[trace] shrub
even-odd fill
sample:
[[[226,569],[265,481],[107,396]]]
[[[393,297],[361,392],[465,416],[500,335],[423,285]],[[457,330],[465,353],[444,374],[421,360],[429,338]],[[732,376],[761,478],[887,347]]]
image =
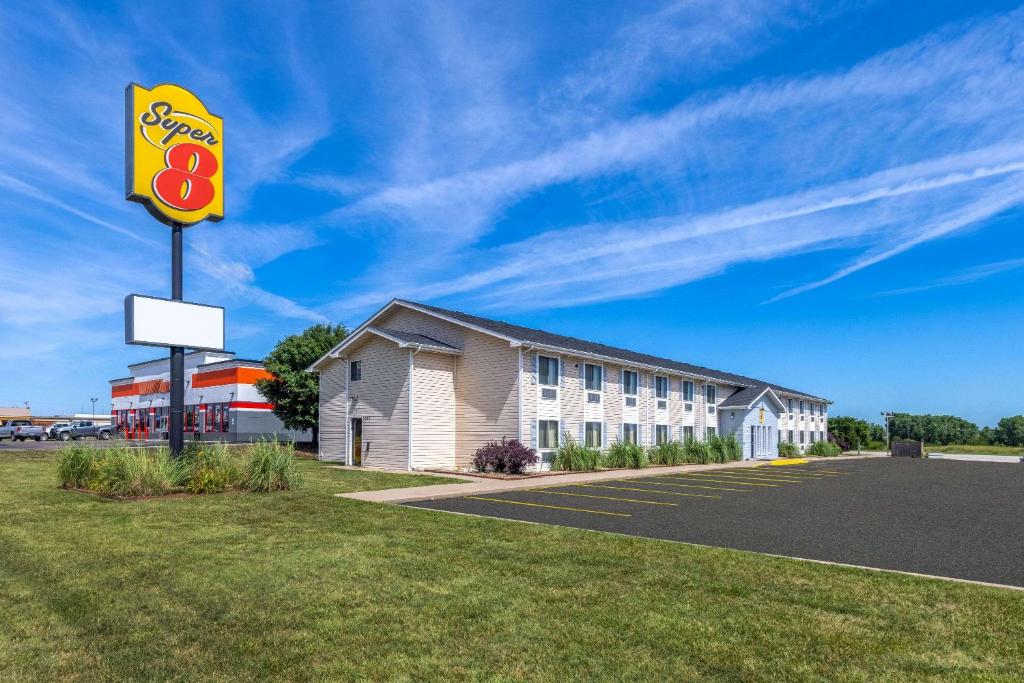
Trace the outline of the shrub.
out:
[[[708,444],[710,448],[712,456],[712,462],[723,463],[742,459],[742,447],[734,435],[723,436],[715,435],[708,439]]]
[[[490,471],[509,474],[520,474],[528,467],[532,467],[538,462],[539,456],[535,450],[526,446],[516,439],[509,440],[503,437],[501,442],[490,441],[475,452],[472,461],[475,469],[481,472],[486,472]]]
[[[783,441],[779,444],[778,451],[780,457],[795,457],[799,455],[798,449],[795,444],[789,441]]]
[[[184,484],[191,493],[212,493],[223,492],[227,487],[243,486],[242,466],[241,457],[230,450],[225,444],[217,442],[207,442],[203,443],[190,443],[183,452],[182,459],[184,470]]]
[[[706,464],[712,461],[712,453],[709,443],[690,438],[686,440],[683,447],[684,453],[684,462],[691,464]]]
[[[95,450],[86,445],[72,442],[60,449],[57,454],[57,469],[58,477],[62,487],[67,488],[85,488],[93,476],[95,464]]]
[[[572,471],[589,471],[597,469],[600,462],[600,450],[586,447],[567,433],[563,437],[562,443],[556,452],[551,464],[551,470]]]
[[[808,454],[817,456],[828,457],[838,456],[841,452],[840,447],[833,443],[826,441],[818,441],[809,446],[806,452]]]
[[[649,451],[648,458],[652,464],[669,465],[677,465],[687,462],[686,457],[686,451],[684,445],[678,441],[669,441],[653,447]]]
[[[605,454],[603,465],[610,468],[640,468],[647,467],[648,463],[647,453],[643,447],[638,444],[630,442],[623,442],[617,440],[610,446]]]
[[[245,484],[250,490],[263,492],[296,489],[301,483],[301,476],[295,464],[294,443],[281,444],[276,438],[272,440],[261,439],[252,445],[250,457],[245,467],[244,478]]]

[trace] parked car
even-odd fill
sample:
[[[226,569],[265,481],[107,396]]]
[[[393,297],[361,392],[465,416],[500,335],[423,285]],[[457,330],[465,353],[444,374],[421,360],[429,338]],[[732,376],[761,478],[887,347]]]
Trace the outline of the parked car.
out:
[[[69,426],[61,428],[56,432],[57,438],[63,441],[76,440],[81,438],[92,437],[102,440],[108,440],[117,434],[116,428],[108,424],[99,425],[90,420],[72,422]]]
[[[0,439],[5,438],[9,438],[13,441],[24,441],[30,438],[39,441],[46,437],[45,432],[43,427],[33,425],[31,420],[19,419],[9,420],[0,428]]]
[[[57,431],[62,428],[67,427],[71,424],[70,423],[61,422],[55,423],[46,429],[47,438],[52,439],[57,439]]]

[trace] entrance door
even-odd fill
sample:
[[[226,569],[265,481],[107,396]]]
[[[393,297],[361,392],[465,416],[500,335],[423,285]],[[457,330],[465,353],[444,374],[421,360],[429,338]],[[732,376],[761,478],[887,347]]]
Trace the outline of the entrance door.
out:
[[[352,448],[351,459],[351,464],[355,466],[361,466],[362,462],[362,418],[353,418],[351,421]]]

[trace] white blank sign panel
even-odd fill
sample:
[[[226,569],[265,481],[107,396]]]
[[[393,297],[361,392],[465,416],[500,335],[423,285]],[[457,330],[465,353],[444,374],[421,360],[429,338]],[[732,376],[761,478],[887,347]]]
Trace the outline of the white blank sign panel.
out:
[[[125,297],[125,340],[127,344],[167,347],[185,347],[201,350],[224,350],[224,307],[211,306],[132,294]]]

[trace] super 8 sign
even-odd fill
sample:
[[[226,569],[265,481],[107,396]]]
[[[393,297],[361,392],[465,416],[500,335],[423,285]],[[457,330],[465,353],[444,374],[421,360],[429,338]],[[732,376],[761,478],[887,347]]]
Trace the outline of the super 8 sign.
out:
[[[126,195],[128,200],[143,203],[154,217],[167,224],[193,225],[204,220],[219,221],[224,215],[223,180],[223,119],[209,112],[198,97],[179,85],[163,84],[148,89],[133,83],[126,88]]]

